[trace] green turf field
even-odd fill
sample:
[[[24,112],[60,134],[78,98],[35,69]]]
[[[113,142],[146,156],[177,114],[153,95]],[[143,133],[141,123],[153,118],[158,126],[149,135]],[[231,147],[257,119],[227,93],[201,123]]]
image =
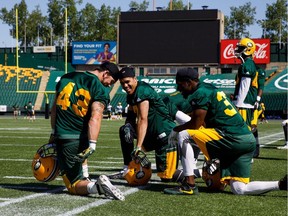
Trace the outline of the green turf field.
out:
[[[32,175],[31,166],[32,159],[38,147],[46,143],[50,134],[50,121],[39,116],[34,123],[22,118],[15,121],[12,116],[1,116],[0,121],[0,215],[50,215],[98,215],[111,216],[122,215],[133,216],[154,215],[158,216],[191,215],[226,215],[268,215],[287,216],[287,191],[275,191],[259,196],[236,196],[231,193],[228,186],[223,193],[208,193],[202,179],[196,179],[199,188],[200,194],[196,196],[176,196],[166,195],[162,192],[165,187],[174,186],[174,183],[161,183],[154,171],[151,182],[145,187],[128,187],[124,180],[110,180],[124,192],[127,198],[124,202],[106,199],[100,196],[83,197],[69,195],[65,189],[60,177],[49,183],[37,182]],[[275,148],[284,144],[284,135],[280,120],[270,120],[268,124],[259,125],[260,142],[262,146],[259,158],[253,160],[251,181],[264,180],[280,180],[287,172],[287,150],[279,150]],[[101,174],[111,174],[120,170],[123,164],[118,135],[118,130],[125,120],[108,121],[104,118],[96,152],[89,159],[89,172],[94,179]],[[149,153],[148,156],[154,164],[153,153]],[[199,160],[200,167],[204,160]]]

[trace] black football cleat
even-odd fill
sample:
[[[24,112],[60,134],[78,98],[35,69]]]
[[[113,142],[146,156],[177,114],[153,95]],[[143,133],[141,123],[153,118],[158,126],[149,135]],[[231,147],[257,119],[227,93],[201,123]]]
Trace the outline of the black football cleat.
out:
[[[287,175],[286,173],[285,177],[282,178],[279,182],[279,189],[282,190],[287,190]]]

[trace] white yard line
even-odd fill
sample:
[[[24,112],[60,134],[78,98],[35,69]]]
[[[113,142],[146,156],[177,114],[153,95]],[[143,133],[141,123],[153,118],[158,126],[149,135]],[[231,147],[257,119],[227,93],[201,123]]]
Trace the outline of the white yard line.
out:
[[[75,215],[82,212],[94,207],[96,207],[115,200],[105,199],[103,200],[101,200],[90,203],[71,210],[72,211],[68,211],[63,214],[59,214],[58,216],[68,216]],[[138,192],[140,190],[137,188],[132,188],[124,192],[124,194],[125,196],[131,194]],[[119,201],[117,202],[122,202],[120,201]]]
[[[279,135],[282,135],[284,139],[284,132],[280,132],[282,133],[276,133],[265,136],[262,136],[258,138],[261,139],[265,139],[276,136],[277,137],[279,137]]]
[[[262,140],[267,141],[269,142],[263,143],[265,144],[260,144],[260,147],[263,147],[274,143],[279,141],[280,140],[284,139],[284,132],[280,132],[282,133],[277,133],[265,136],[263,136],[259,137],[259,141],[262,142],[264,141]],[[269,141],[272,137],[277,137],[272,139],[274,140]]]
[[[13,204],[22,202],[30,199],[34,199],[38,197],[49,195],[55,193],[57,193],[64,190],[64,187],[60,187],[52,190],[49,190],[44,193],[38,193],[22,197],[14,199],[9,200],[5,202],[0,203],[0,207],[2,207]]]

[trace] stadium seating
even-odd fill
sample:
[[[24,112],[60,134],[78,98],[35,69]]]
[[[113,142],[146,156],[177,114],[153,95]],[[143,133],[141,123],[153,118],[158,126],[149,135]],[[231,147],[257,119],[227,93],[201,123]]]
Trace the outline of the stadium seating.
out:
[[[273,77],[277,72],[277,70],[273,69],[269,69],[271,70],[265,70],[266,74],[266,76],[265,80],[267,81]]]
[[[18,104],[21,108],[30,101],[34,104],[36,100],[37,96],[36,90],[38,91],[42,75],[42,70],[36,70],[32,68],[18,68],[18,70],[16,66],[6,66],[0,65],[0,79],[1,83],[0,100],[0,105],[6,105],[8,112],[12,110],[13,105]],[[18,93],[17,90],[17,69],[18,71]],[[35,93],[28,93],[32,91]]]

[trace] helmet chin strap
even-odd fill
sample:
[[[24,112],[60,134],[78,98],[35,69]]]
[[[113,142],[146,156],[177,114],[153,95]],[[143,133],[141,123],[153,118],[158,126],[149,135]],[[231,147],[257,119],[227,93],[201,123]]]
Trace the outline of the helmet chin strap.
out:
[[[240,55],[239,57],[241,60],[243,64],[245,61],[242,55]]]

